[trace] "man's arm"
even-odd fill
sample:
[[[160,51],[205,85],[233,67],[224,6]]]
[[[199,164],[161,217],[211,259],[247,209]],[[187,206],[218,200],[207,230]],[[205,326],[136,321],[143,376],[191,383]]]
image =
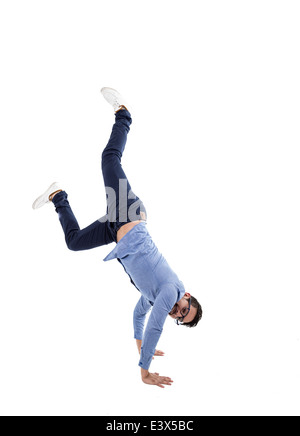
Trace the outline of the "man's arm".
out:
[[[134,310],[133,316],[134,334],[134,338],[136,339],[138,348],[140,353],[142,341],[144,328],[145,320],[146,315],[152,307],[149,301],[143,296],[142,295],[136,306]]]
[[[162,377],[157,373],[152,374],[148,371],[153,357],[155,353],[156,346],[163,330],[164,323],[168,315],[176,303],[178,295],[177,290],[172,283],[164,285],[156,299],[146,328],[142,343],[140,360],[139,365],[141,368],[141,374],[143,382],[149,384],[154,384],[163,387],[162,384],[169,384],[173,381],[167,377]]]
[[[136,342],[139,354],[140,354],[142,345],[142,340],[136,339]]]
[[[136,339],[137,346],[139,354],[141,353],[142,341],[143,340]],[[159,350],[155,350],[154,356],[164,356],[165,353],[163,351]],[[154,360],[154,357],[153,358]]]

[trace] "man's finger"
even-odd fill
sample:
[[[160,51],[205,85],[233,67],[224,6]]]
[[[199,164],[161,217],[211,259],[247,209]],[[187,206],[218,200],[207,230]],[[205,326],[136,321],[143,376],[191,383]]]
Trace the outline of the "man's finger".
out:
[[[172,384],[166,381],[161,381],[157,384],[162,385],[166,385],[171,386]]]

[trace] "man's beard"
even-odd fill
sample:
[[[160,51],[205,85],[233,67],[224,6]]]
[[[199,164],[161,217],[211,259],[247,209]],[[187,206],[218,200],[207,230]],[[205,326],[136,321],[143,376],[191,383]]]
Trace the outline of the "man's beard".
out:
[[[176,303],[173,308],[169,314],[169,315],[173,315],[177,312],[178,308],[178,304]]]

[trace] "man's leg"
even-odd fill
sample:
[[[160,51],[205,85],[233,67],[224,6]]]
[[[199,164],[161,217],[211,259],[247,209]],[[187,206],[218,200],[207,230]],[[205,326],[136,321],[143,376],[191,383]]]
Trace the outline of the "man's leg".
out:
[[[76,251],[92,249],[99,246],[106,245],[114,241],[113,236],[107,221],[101,222],[101,220],[96,221],[87,227],[81,230],[70,206],[67,193],[64,191],[60,191],[53,197],[52,201],[54,205],[64,232],[67,245],[70,250]]]
[[[121,165],[121,159],[126,145],[127,137],[132,121],[131,116],[127,109],[124,107],[115,113],[115,121],[109,141],[102,154],[102,172],[107,195],[107,218],[111,224],[110,226],[116,232],[122,225],[134,220],[146,220],[146,212],[143,204],[139,198],[133,193],[129,182]]]

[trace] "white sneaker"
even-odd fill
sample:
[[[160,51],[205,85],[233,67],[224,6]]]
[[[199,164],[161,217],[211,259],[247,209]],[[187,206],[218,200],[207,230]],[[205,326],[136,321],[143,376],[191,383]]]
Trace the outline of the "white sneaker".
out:
[[[113,106],[115,112],[123,106],[125,106],[127,110],[128,108],[127,104],[126,102],[119,92],[112,88],[106,87],[105,87],[101,89],[101,93],[102,93],[107,102]]]
[[[55,182],[56,183],[51,184],[49,188],[40,196],[35,200],[32,206],[33,209],[37,209],[45,205],[45,204],[50,202],[49,197],[50,195],[56,191],[61,190],[61,188],[59,184]]]

